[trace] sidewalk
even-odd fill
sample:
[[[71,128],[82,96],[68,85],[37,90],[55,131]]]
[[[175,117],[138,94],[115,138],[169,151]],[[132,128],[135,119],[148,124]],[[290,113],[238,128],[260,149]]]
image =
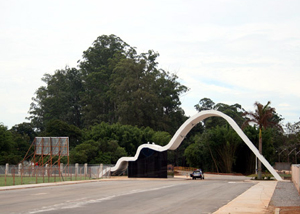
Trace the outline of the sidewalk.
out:
[[[230,202],[226,205],[222,207],[213,214],[229,214],[227,213],[234,214],[262,214],[267,213],[269,204],[277,184],[277,181],[253,181],[253,182],[257,183],[245,192]]]

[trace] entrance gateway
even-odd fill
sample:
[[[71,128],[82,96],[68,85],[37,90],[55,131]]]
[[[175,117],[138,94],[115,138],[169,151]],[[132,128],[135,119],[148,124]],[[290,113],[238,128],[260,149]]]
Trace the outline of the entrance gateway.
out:
[[[168,144],[164,146],[161,146],[153,144],[143,144],[139,146],[136,153],[134,157],[123,157],[118,160],[115,166],[111,168],[111,172],[114,172],[124,170],[128,167],[128,162],[132,162],[137,161],[140,154],[142,150],[148,149],[152,150],[156,152],[164,152],[168,150],[176,150],[182,142],[185,137],[194,126],[205,119],[209,117],[221,117],[225,119],[229,124],[237,133],[251,150],[261,162],[275,178],[276,180],[280,181],[283,179],[279,175],[264,157],[260,154],[258,150],[232,118],[223,113],[219,111],[213,110],[205,110],[207,111],[202,111],[196,114],[185,121],[177,131]]]

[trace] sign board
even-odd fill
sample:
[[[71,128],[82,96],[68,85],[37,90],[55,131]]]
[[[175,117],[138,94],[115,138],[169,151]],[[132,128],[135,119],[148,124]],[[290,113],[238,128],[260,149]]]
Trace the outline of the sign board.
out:
[[[50,155],[57,156],[55,155],[64,156],[69,156],[69,138],[67,137],[36,137],[35,140],[35,154],[38,155]]]

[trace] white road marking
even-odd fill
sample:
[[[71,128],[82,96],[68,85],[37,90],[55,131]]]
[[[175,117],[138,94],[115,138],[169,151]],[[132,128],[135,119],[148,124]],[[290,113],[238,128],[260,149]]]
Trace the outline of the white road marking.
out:
[[[26,213],[28,214],[32,214],[45,212],[50,211],[66,209],[81,207],[88,204],[94,203],[98,203],[104,201],[110,200],[117,197],[130,195],[138,193],[153,191],[174,187],[175,186],[184,185],[186,184],[179,184],[175,185],[171,185],[159,187],[148,189],[139,189],[133,190],[129,192],[119,194],[115,195],[108,196],[103,198],[95,199],[91,199],[83,198],[75,200],[69,201],[68,201],[50,206],[39,208],[41,209],[36,209]]]
[[[44,195],[48,193],[38,193],[36,194],[31,194],[34,196]]]

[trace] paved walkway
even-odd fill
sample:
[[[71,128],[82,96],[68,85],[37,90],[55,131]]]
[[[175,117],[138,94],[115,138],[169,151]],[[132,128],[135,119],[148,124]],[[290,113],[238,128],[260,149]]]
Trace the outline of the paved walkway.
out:
[[[254,181],[258,183],[250,188],[245,192],[230,202],[226,205],[222,207],[213,214],[246,214],[244,213],[253,214],[263,214],[267,212],[269,204],[277,184],[277,181]]]
[[[269,207],[270,212],[267,214],[295,214],[299,214],[300,212],[300,195],[297,190],[295,186],[292,181],[289,181],[285,182],[278,182],[273,195],[270,202]]]
[[[276,207],[291,207],[296,206],[300,207],[300,194],[298,193],[296,188],[292,181],[287,181],[285,182],[278,182],[271,200],[270,205]]]

